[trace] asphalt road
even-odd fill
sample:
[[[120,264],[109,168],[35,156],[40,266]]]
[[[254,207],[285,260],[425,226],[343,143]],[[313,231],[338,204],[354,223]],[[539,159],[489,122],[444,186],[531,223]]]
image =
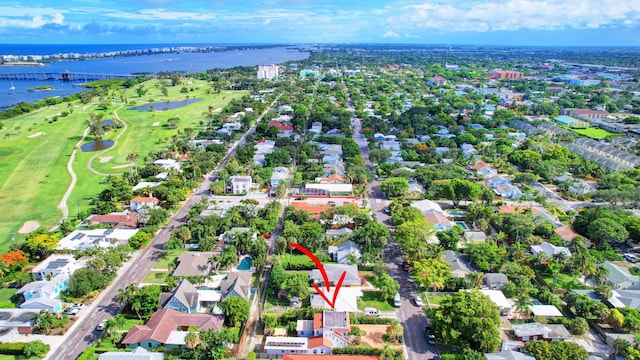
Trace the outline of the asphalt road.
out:
[[[158,232],[149,245],[143,251],[136,254],[118,273],[116,278],[91,305],[81,311],[76,322],[65,336],[61,345],[50,353],[47,359],[56,360],[76,359],[86,348],[97,341],[103,332],[95,330],[96,326],[102,321],[113,317],[120,312],[121,307],[116,298],[118,290],[132,284],[140,284],[153,267],[155,263],[164,252],[164,245],[169,239],[172,230],[183,224],[190,209],[208,194],[211,181],[216,178],[218,173],[235,153],[237,149],[244,146],[246,142],[246,136],[255,133],[255,126],[261,121],[263,113],[253,126],[229,149],[227,154],[214,170],[204,180],[200,185],[185,202],[181,208],[172,216],[167,225]],[[269,106],[274,105],[279,97]]]
[[[428,360],[439,354],[435,345],[428,344],[425,338],[424,327],[429,323],[423,309],[415,304],[414,300],[417,295],[417,287],[409,273],[400,268],[405,258],[400,246],[396,242],[390,241],[384,248],[384,257],[387,273],[400,283],[400,295],[402,299],[402,304],[396,311],[397,317],[404,329],[404,342],[406,355],[409,360]],[[373,214],[378,221],[388,226],[392,235],[395,227],[387,225],[389,216],[384,213],[384,209],[389,202],[380,188],[380,183],[377,179],[369,184],[370,193],[369,198],[370,204]],[[369,149],[366,139],[363,134],[360,122],[357,118],[352,118],[353,137],[360,149],[366,165],[373,171],[373,166],[369,159]]]

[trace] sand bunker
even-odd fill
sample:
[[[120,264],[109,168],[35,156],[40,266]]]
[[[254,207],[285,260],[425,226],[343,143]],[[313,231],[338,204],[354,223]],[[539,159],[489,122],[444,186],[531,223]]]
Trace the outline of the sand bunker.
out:
[[[45,134],[44,132],[39,132],[35,133],[26,137],[31,138],[37,137],[42,135],[46,135]]]
[[[155,122],[151,125],[155,127],[157,126],[160,126],[160,122]]]
[[[133,164],[127,164],[123,165],[113,166],[112,169],[118,169],[125,168],[133,166]]]
[[[18,231],[18,233],[23,234],[27,234],[35,230],[40,226],[38,222],[36,221],[28,221],[24,223],[24,224]]]
[[[107,156],[103,157],[100,157],[99,160],[100,163],[105,163],[110,161],[113,157],[114,156]]]

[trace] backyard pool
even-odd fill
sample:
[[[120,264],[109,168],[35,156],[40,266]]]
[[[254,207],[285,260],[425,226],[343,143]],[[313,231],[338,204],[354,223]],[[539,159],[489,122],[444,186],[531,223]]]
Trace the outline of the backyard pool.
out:
[[[465,211],[455,210],[453,211],[448,211],[449,216],[454,217],[461,217],[465,216]]]
[[[464,222],[460,221],[456,221],[455,224],[460,226],[466,231],[470,229],[468,227]]]
[[[245,271],[250,270],[252,264],[252,260],[251,257],[247,256],[240,261],[240,262],[236,268],[238,270]]]

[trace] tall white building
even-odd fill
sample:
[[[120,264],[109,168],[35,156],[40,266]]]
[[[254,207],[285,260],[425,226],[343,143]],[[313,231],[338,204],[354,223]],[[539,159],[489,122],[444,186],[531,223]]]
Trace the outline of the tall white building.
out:
[[[258,67],[257,76],[258,79],[264,79],[271,80],[277,77],[278,75],[278,65],[273,64],[275,65],[261,65]]]

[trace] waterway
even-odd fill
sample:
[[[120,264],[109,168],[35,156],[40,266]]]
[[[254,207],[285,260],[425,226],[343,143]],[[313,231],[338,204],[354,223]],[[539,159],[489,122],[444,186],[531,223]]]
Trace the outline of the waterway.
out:
[[[0,66],[0,73],[25,72],[77,72],[123,74],[140,73],[148,72],[153,73],[179,71],[188,73],[201,72],[212,69],[221,68],[230,68],[238,66],[251,66],[275,64],[306,59],[310,54],[293,48],[277,47],[273,48],[225,51],[206,53],[173,53],[87,60],[81,60],[46,63],[46,66]],[[8,81],[0,80],[0,108],[9,107],[19,102],[31,103],[50,96],[64,96],[85,90],[81,87],[74,87],[70,82],[54,81],[42,81],[32,80]],[[55,90],[33,92],[29,92],[28,88],[34,88],[45,85],[52,85]],[[2,50],[8,53],[12,50]],[[55,51],[51,53],[57,53],[63,51]]]

